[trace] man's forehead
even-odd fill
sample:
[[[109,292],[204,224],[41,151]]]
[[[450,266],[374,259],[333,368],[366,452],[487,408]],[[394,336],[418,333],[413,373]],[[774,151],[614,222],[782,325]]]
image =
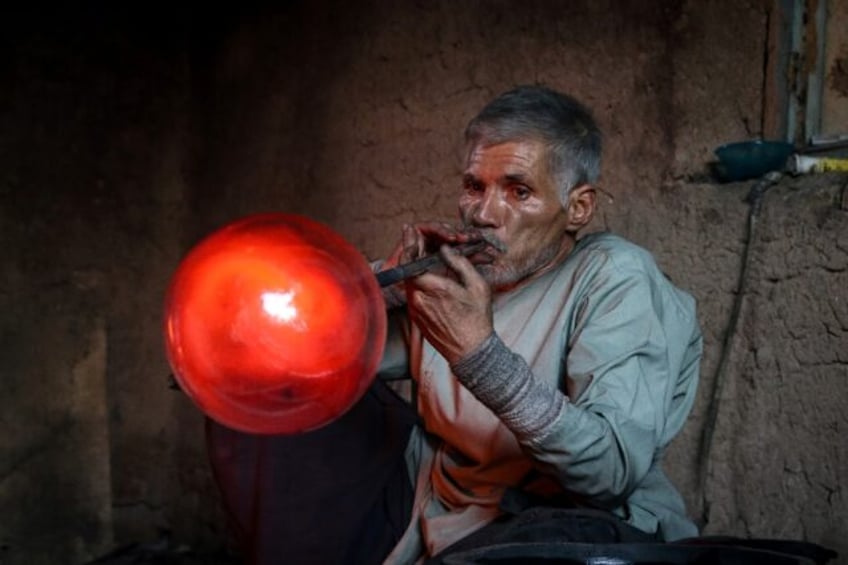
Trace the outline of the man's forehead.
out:
[[[466,174],[479,170],[492,167],[505,170],[504,173],[514,169],[515,174],[535,168],[539,162],[545,158],[547,151],[544,143],[537,140],[511,140],[492,144],[483,144],[479,143],[469,148],[466,160]]]

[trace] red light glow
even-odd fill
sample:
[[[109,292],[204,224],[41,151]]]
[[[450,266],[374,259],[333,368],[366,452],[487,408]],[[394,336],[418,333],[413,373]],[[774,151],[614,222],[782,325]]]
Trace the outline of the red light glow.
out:
[[[384,347],[386,327],[385,312],[380,289],[363,256],[342,238],[323,225],[300,216],[276,213],[251,216],[233,223],[207,237],[184,258],[170,284],[165,309],[165,334],[168,357],[180,386],[207,415],[226,426],[252,433],[297,433],[321,427],[343,414],[360,398],[372,381]]]

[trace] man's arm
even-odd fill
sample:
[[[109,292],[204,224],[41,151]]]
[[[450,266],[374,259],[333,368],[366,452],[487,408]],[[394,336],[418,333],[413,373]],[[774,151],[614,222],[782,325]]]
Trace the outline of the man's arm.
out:
[[[700,340],[691,312],[662,313],[672,307],[662,297],[654,282],[643,271],[635,270],[618,274],[587,297],[568,346],[566,372],[577,381],[590,383],[572,400],[546,381],[534,375],[524,359],[507,348],[493,332],[472,352],[451,365],[458,379],[511,429],[527,453],[537,461],[540,470],[556,477],[566,489],[589,497],[601,506],[616,507],[636,488],[650,468],[656,453],[678,430],[691,404],[692,395],[688,394],[686,407],[671,409],[678,391],[678,377],[683,369],[696,372]],[[681,353],[691,345],[698,345],[688,359]]]

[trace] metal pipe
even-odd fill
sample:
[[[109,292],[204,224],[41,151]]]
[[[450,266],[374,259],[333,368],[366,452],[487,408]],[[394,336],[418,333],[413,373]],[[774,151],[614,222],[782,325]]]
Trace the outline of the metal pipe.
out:
[[[408,278],[420,275],[437,265],[443,264],[442,257],[438,254],[435,254],[389,269],[376,273],[378,284],[382,287],[390,286]],[[454,249],[464,256],[469,256],[481,251],[487,246],[487,241],[480,241],[455,245]]]

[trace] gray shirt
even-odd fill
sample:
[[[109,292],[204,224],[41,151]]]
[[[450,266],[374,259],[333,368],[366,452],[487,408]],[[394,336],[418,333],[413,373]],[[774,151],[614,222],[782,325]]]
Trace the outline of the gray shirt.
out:
[[[661,469],[663,451],[684,424],[694,401],[703,344],[692,297],[673,286],[645,250],[614,235],[604,233],[585,236],[558,267],[510,291],[495,295],[493,305],[495,335],[453,369],[413,327],[390,335],[384,367],[388,372],[406,366],[418,385],[417,403],[425,428],[412,435],[407,453],[409,465],[415,469],[416,497],[411,526],[387,562],[410,562],[423,552],[432,555],[498,516],[498,502],[507,488],[520,486],[540,493],[565,492],[589,504],[610,510],[634,526],[668,540],[697,535],[696,527],[687,517],[681,497]],[[528,484],[532,476],[542,477]]]

